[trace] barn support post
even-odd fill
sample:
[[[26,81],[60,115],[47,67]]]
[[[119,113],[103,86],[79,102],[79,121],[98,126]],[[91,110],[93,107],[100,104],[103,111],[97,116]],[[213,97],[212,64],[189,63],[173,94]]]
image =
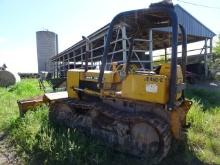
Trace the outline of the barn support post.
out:
[[[150,63],[150,69],[153,70],[153,33],[151,28],[149,31],[149,49]]]
[[[75,58],[76,54],[74,49],[73,54],[74,66],[74,70],[76,67],[76,56]]]
[[[59,78],[62,77],[62,58],[60,56],[59,61]]]
[[[123,55],[123,64],[125,64],[127,60],[127,51],[126,38],[127,40],[126,33],[126,28],[124,24],[121,29],[122,31],[122,41]]]
[[[209,77],[208,76],[208,61],[207,48],[207,44],[208,40],[206,37],[205,42],[205,50],[204,57],[205,71],[205,78]]]
[[[107,38],[107,34],[109,33],[105,33],[103,43],[104,47],[105,46]],[[102,63],[102,59],[98,62],[97,66],[98,64],[98,68],[100,68]],[[106,66],[105,67],[106,69]]]
[[[57,72],[58,65],[57,63],[58,63],[56,59],[54,62],[54,71],[53,78],[57,78],[57,74],[58,70]]]
[[[88,70],[88,61],[90,54],[91,50],[90,49],[90,42],[88,38],[82,37],[85,39],[86,45],[85,59],[85,69],[84,67],[85,71],[86,73]]]
[[[57,78],[58,76],[58,59],[56,59],[55,62],[55,69],[54,78]]]
[[[83,49],[81,45],[80,50],[81,57],[80,55],[81,59],[81,68],[83,68]]]
[[[62,76],[61,75],[61,57],[59,57],[58,67],[59,69],[58,68],[59,73],[58,71],[58,77]]]
[[[65,54],[62,59],[63,60],[62,65],[62,77],[65,77],[65,71],[64,73],[65,67]]]
[[[215,60],[213,54],[213,38],[210,38],[210,53],[213,63]]]
[[[90,53],[91,57],[90,58],[91,62],[91,66],[93,69],[94,64],[93,63],[93,46],[92,42],[90,43],[91,49],[91,55]]]
[[[70,53],[68,53],[67,56],[68,60],[67,58],[68,62],[68,71],[70,68]]]
[[[58,78],[58,74],[59,66],[59,57],[56,61],[56,78]]]
[[[165,52],[165,62],[167,62],[167,48],[164,48]]]

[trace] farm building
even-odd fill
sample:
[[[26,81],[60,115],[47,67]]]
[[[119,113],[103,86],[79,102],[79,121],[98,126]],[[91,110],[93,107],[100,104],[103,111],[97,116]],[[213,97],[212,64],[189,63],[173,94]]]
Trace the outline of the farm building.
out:
[[[48,71],[50,70],[49,66],[50,68],[49,62],[50,58],[58,54],[58,37],[56,33],[52,32],[45,30],[47,31],[37,31],[36,34],[37,51],[38,67],[38,73],[40,73],[42,71]]]
[[[107,69],[111,69],[111,63],[117,61],[117,63],[122,63],[126,61],[127,54],[129,50],[129,38],[135,33],[139,33],[139,37],[134,39],[136,43],[135,45],[134,52],[131,62],[136,64],[143,68],[149,67],[154,68],[153,61],[157,61],[162,59],[166,61],[169,61],[171,54],[168,49],[171,47],[172,33],[169,27],[161,28],[155,28],[142,30],[142,27],[137,27],[137,29],[131,29],[124,23],[119,23],[117,27],[115,27],[111,43],[111,50],[107,58]],[[54,78],[66,78],[66,72],[68,69],[79,68],[84,68],[86,64],[86,61],[88,61],[88,68],[99,68],[101,61],[103,53],[106,36],[109,26],[108,24],[77,43],[58,54],[50,59],[52,63],[51,72]],[[187,35],[187,42],[188,44],[197,42],[202,41],[204,45],[198,48],[188,49],[187,68],[189,71],[193,71],[199,74],[208,75],[208,70],[207,61],[211,60],[212,54],[212,40],[216,33],[213,32],[179,5],[174,6],[178,19],[180,25],[184,27]],[[179,31],[179,41],[181,41],[181,35]],[[181,50],[179,50],[179,56],[181,55]],[[142,26],[145,27],[144,23]],[[178,43],[181,45],[181,42]],[[88,56],[85,54],[88,53]]]

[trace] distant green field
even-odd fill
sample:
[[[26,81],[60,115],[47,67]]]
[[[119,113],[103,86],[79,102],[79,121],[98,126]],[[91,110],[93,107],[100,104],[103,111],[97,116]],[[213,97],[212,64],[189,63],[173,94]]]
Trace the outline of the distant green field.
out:
[[[19,118],[17,103],[17,99],[22,99],[41,94],[44,92],[39,90],[37,80],[29,80],[27,79],[9,88],[0,88],[0,131],[4,131],[8,133],[8,137],[10,141],[16,148],[20,156],[29,164],[113,164],[140,164],[141,160],[136,160],[128,156],[116,152],[111,149],[107,148],[101,143],[91,137],[87,137],[73,130],[56,126],[55,126],[48,121],[48,107],[45,106],[38,109],[38,111],[31,111],[26,114],[24,118]],[[161,164],[220,164],[220,96],[220,92],[213,92],[205,90],[195,89],[190,89],[186,94],[188,98],[192,99],[194,103],[188,114],[187,121],[191,123],[191,126],[188,130],[186,139],[173,151],[169,155]]]

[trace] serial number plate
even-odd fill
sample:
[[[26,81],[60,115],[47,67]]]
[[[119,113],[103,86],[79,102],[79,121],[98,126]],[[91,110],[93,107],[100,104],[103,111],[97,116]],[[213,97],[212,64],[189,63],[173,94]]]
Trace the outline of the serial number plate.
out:
[[[158,89],[158,86],[155,84],[146,84],[146,92],[155,93],[157,93]]]

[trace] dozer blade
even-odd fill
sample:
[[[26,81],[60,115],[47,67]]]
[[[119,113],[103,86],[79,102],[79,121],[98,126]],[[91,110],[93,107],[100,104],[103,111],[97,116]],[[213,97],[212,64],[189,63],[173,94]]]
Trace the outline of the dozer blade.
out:
[[[20,116],[22,116],[29,110],[35,108],[44,104],[49,104],[54,101],[59,100],[65,99],[68,98],[68,95],[66,91],[62,92],[46,93],[44,95],[32,97],[32,98],[22,100],[18,100],[17,103],[19,108]]]

